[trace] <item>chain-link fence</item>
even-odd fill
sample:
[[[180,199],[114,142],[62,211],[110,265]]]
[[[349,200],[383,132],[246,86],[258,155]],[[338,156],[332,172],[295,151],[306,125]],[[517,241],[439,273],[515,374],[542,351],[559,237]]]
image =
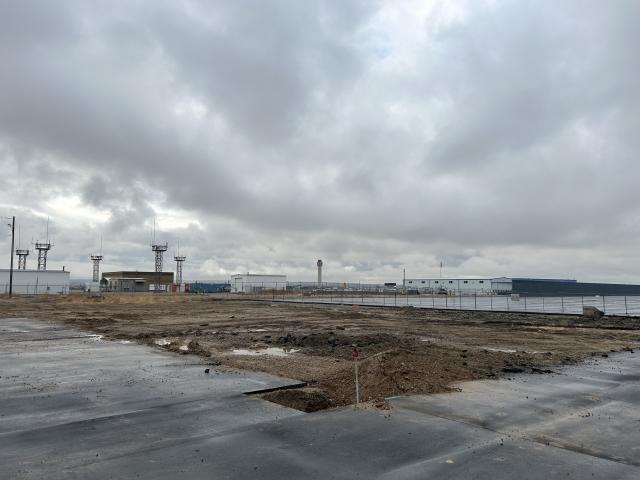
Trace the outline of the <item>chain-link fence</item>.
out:
[[[301,282],[289,282],[278,284],[257,283],[244,286],[243,290],[234,292],[242,294],[246,298],[275,301],[353,305],[423,308],[451,310],[572,314],[583,314],[583,307],[594,307],[609,315],[630,316],[640,316],[640,296],[530,296],[523,293],[507,295],[483,292],[451,293],[440,294],[413,292],[402,289],[377,285],[350,284],[338,283],[312,287]]]

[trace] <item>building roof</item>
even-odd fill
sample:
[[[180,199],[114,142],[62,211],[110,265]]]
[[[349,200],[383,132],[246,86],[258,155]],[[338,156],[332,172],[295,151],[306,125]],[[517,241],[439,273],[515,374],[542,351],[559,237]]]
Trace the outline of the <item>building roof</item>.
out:
[[[41,274],[52,273],[61,273],[70,274],[70,270],[54,270],[50,269],[44,270],[31,269],[19,270],[16,268],[13,269],[14,274],[18,273],[16,272],[37,273]],[[9,273],[12,269],[0,269],[0,272],[5,272]]]

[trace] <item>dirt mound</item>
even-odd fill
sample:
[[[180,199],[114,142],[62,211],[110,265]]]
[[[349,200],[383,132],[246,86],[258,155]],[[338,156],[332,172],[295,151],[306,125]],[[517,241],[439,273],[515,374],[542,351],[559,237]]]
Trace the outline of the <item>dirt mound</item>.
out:
[[[330,332],[316,332],[305,334],[287,333],[287,335],[278,337],[273,343],[283,346],[308,348],[311,349],[320,349],[344,347],[350,347],[354,344],[363,347],[383,349],[398,345],[398,337],[386,333],[370,334],[359,334],[328,331]]]
[[[211,355],[210,351],[204,348],[200,345],[198,341],[194,340],[191,340],[187,345],[188,351],[193,354],[204,357],[210,357]]]
[[[292,389],[275,391],[261,395],[261,398],[272,402],[309,413],[329,408],[336,406],[334,401],[324,392],[320,390],[311,388],[304,388],[302,389]]]

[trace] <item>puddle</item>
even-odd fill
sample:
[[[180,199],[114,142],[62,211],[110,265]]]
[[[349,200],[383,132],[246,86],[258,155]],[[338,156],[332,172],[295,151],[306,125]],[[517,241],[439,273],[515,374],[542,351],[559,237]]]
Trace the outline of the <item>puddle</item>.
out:
[[[496,348],[484,347],[483,346],[484,350],[495,352],[510,353],[517,353],[517,350],[513,349],[502,349]]]
[[[188,351],[189,349],[187,345],[183,345],[179,347],[179,350],[184,351]]]
[[[103,339],[103,335],[94,334],[90,334],[85,336],[88,338],[92,338],[98,341],[104,340]]]
[[[248,331],[250,332],[267,332],[268,330],[263,328],[259,328],[257,329],[252,329]]]
[[[118,343],[125,344],[131,344],[132,342],[128,340],[122,340]]]
[[[233,349],[232,352],[235,355],[258,356],[265,356],[263,355],[271,356],[284,357],[290,354],[300,351],[296,349],[290,349],[286,350],[282,348],[276,347],[269,347],[271,348],[257,349],[253,350],[245,349]]]
[[[161,346],[165,346],[170,345],[171,342],[166,339],[167,338],[163,338],[161,339],[155,340],[154,344]]]

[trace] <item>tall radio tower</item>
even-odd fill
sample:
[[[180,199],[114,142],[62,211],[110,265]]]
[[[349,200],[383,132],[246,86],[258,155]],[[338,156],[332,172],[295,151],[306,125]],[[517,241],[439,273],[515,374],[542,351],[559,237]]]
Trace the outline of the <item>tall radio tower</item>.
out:
[[[93,282],[100,282],[100,276],[99,274],[100,270],[100,263],[103,259],[102,250],[102,235],[100,238],[100,254],[93,254],[89,256],[93,264],[93,274],[92,278]]]
[[[26,260],[30,250],[21,248],[21,230],[19,225],[19,236],[18,247],[15,251],[15,253],[18,257],[18,270],[26,270]]]
[[[34,243],[34,247],[38,252],[38,259],[37,270],[42,271],[46,271],[47,261],[47,255],[49,251],[53,245],[49,240],[48,232],[49,230],[49,218],[47,218],[46,231],[46,242],[41,242],[37,241]]]
[[[183,263],[186,259],[186,256],[177,255],[173,257],[176,262],[176,282],[178,286],[182,285],[183,279]]]
[[[93,266],[93,282],[99,282],[100,278],[99,277],[100,263],[103,259],[103,255],[91,255],[90,258],[92,260]]]
[[[162,273],[163,265],[163,256],[164,252],[168,250],[168,245],[165,241],[165,244],[160,244],[156,243],[155,218],[154,220],[153,235],[152,250],[155,254],[155,267],[156,277],[155,290],[159,291],[161,287],[160,280],[160,273]]]
[[[29,254],[29,250],[27,249],[16,249],[15,253],[18,257],[18,270],[26,270],[26,259]]]

